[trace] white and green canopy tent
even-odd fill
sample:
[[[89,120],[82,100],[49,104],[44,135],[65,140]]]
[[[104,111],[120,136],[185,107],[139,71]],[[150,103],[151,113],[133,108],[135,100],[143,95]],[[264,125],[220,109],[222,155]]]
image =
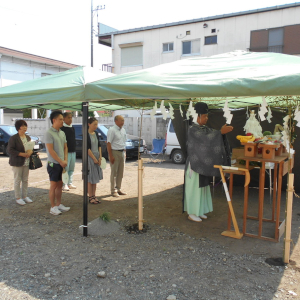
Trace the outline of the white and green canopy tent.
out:
[[[166,107],[170,102],[175,109],[179,104],[186,105],[192,100],[193,102],[204,101],[217,108],[222,108],[227,99],[230,108],[236,108],[260,104],[264,95],[270,105],[279,106],[282,102],[285,106],[287,101],[298,102],[300,95],[300,57],[275,53],[253,53],[241,51],[236,51],[210,57],[197,57],[185,59],[147,69],[106,78],[102,77],[97,81],[89,79],[85,80],[83,75],[73,78],[72,74],[81,68],[79,68],[55,75],[6,87],[0,89],[0,108],[15,108],[36,107],[70,109],[78,109],[83,103],[83,125],[87,126],[88,106],[100,105],[102,109],[116,109],[128,107],[152,107],[155,101],[164,100]],[[84,184],[87,185],[87,153],[83,153],[83,168]],[[85,189],[84,196],[84,202],[87,209],[87,197]],[[87,226],[87,214],[83,224]],[[85,131],[82,142],[86,143]]]
[[[270,104],[281,99],[297,99],[300,95],[300,57],[275,53],[253,53],[242,51],[236,51],[209,57],[197,57],[185,59],[143,70],[123,74],[88,84],[86,96],[90,99],[95,99],[120,105],[129,105],[143,102],[148,106],[153,105],[153,100],[164,100],[166,105],[169,101],[173,105],[187,103],[191,100],[208,102],[215,107],[223,107],[227,98],[230,108],[235,108],[261,104],[261,96],[265,96]]]
[[[78,67],[73,69],[52,75],[31,80],[5,87],[0,89],[0,108],[19,109],[28,108],[60,109],[64,110],[81,111],[82,107],[82,102],[86,102],[86,85],[94,81],[98,81],[102,79],[109,78],[116,75],[109,73],[100,71],[90,67]],[[115,105],[93,102],[90,106],[90,110],[111,110],[122,109],[123,107]]]
[[[165,104],[171,103],[175,105],[187,103],[191,100],[208,102],[216,107],[223,107],[226,98],[231,108],[244,107],[248,105],[257,105],[261,103],[261,96],[266,96],[271,105],[274,100],[287,99],[297,99],[300,95],[300,57],[275,53],[254,53],[242,51],[236,51],[209,57],[199,57],[189,58],[138,71],[117,75],[99,71],[86,67],[80,67],[50,76],[24,82],[0,89],[0,108],[13,108],[40,107],[56,109],[79,109],[82,102],[88,101],[91,107],[96,104],[108,104],[107,109],[118,109],[138,105],[153,106],[153,100],[165,100]],[[114,107],[109,105],[118,105]]]

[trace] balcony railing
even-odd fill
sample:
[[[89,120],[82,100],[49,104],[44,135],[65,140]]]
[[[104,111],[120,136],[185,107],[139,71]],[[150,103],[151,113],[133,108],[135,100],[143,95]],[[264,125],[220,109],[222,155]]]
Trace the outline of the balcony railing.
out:
[[[275,46],[261,47],[257,47],[249,48],[246,50],[253,52],[270,52],[279,53],[283,53],[283,47],[285,46],[281,45],[277,45]]]
[[[102,64],[102,71],[108,72],[112,73],[112,64],[111,63],[109,64]]]

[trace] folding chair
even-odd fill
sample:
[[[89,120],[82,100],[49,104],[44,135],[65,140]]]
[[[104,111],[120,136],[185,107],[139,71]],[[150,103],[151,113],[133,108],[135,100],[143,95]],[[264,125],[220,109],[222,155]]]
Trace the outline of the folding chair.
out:
[[[155,162],[156,159],[157,161],[158,159],[160,164],[164,158],[164,154],[165,150],[164,148],[165,144],[165,139],[153,139],[152,144],[152,150],[147,153],[150,155],[150,161],[148,162]],[[160,160],[159,157],[161,157]]]

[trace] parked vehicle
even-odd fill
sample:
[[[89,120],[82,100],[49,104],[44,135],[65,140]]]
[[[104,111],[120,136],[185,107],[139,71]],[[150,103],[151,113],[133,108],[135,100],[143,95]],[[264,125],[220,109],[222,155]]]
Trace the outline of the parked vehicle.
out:
[[[17,133],[18,133],[15,127],[16,126],[8,125],[0,125],[0,153],[2,153],[5,155],[9,156],[7,149],[8,142],[11,136],[16,134]],[[43,149],[44,147],[45,149],[45,144],[36,136],[29,135],[31,134],[27,132],[25,133],[30,136],[32,141],[35,141],[35,144],[34,149],[38,151]]]
[[[139,137],[127,134],[126,149],[126,157],[129,158],[127,157],[137,158],[138,156],[138,152],[143,153],[144,151],[144,147],[145,143],[142,139],[140,145],[140,150],[139,147]],[[104,156],[107,160],[108,158],[108,154],[106,142],[107,142],[107,134],[108,130],[112,125],[102,124],[98,124],[97,132],[99,136],[102,152],[103,158]],[[76,155],[81,157],[82,153],[82,124],[76,123],[78,124],[72,124],[75,130],[76,148]]]
[[[172,159],[172,162],[176,164],[181,164],[185,163],[186,159],[186,158],[181,148],[176,135],[173,124],[171,119],[168,124],[167,132],[166,134],[166,138],[165,155],[169,155],[170,159]]]

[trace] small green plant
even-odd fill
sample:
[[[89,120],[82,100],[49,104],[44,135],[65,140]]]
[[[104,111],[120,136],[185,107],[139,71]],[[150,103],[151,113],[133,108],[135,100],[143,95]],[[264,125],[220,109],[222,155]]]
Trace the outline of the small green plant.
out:
[[[110,222],[111,218],[110,213],[108,212],[104,212],[103,214],[98,217],[103,220],[105,222]]]

